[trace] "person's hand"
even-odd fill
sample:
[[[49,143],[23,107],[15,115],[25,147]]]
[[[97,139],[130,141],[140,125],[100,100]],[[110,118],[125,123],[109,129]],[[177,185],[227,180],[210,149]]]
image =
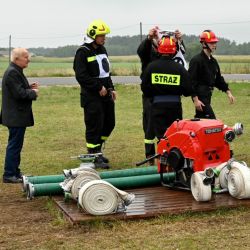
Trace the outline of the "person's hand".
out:
[[[175,37],[177,41],[182,41],[182,34],[177,28],[174,33],[175,33]]]
[[[103,85],[102,88],[99,92],[100,96],[106,96],[107,94],[107,90]]]
[[[203,111],[203,108],[201,108],[205,106],[203,102],[199,100],[197,96],[196,96],[194,97],[193,98],[194,105],[196,109],[196,110],[201,111]]]
[[[116,91],[112,91],[111,93],[112,97],[112,99],[114,102],[117,98],[117,94]]]
[[[36,96],[38,96],[39,90],[38,88],[34,88],[32,89],[36,94]]]
[[[39,86],[38,82],[34,82],[30,84],[31,89],[38,89],[39,87]]]
[[[226,93],[229,99],[230,104],[233,104],[235,102],[235,98],[232,94],[230,90],[227,90]]]
[[[158,39],[158,33],[159,27],[157,26],[153,27],[155,28],[150,29],[148,36],[148,38],[149,40]]]

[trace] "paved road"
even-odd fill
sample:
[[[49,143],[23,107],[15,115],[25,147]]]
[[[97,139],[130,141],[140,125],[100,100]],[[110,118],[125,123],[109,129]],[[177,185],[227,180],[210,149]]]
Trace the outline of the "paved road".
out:
[[[38,81],[39,82],[41,86],[60,85],[78,85],[78,84],[74,77],[43,77],[39,78],[35,77],[37,78],[28,78],[30,82],[34,81]],[[132,84],[139,84],[141,79],[137,76],[112,76],[113,83]],[[225,74],[223,75],[226,81],[245,81],[250,82],[250,74]],[[1,84],[2,80],[0,77],[0,82]]]

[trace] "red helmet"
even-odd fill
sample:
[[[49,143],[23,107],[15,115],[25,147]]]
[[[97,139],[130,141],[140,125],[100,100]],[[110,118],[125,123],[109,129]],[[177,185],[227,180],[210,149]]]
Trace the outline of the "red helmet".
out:
[[[216,42],[220,41],[219,40],[216,36],[214,32],[210,30],[205,30],[205,32],[204,30],[200,36],[200,42],[212,43]]]
[[[162,37],[160,41],[159,40],[158,48],[158,52],[161,54],[175,54],[176,52],[176,45],[175,41],[173,37]]]

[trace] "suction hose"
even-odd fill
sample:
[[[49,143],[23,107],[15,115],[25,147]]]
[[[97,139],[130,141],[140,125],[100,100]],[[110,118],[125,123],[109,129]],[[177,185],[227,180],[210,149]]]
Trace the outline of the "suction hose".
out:
[[[149,175],[133,176],[115,178],[103,179],[114,186],[119,189],[123,189],[134,188],[151,186],[160,185],[161,183],[160,175],[158,174],[153,174]],[[27,186],[27,198],[30,199],[35,198],[33,197],[39,196],[54,195],[63,194],[64,192],[63,188],[61,187],[59,183],[47,183],[37,184],[29,183]],[[164,175],[163,173],[164,182],[169,183],[175,179],[175,173],[165,173]]]
[[[157,174],[158,173],[157,168],[157,166],[147,166],[149,167],[131,168],[127,169],[110,171],[98,172],[101,178],[101,179],[105,179],[121,177],[133,176]],[[25,193],[27,190],[27,184],[29,183],[33,184],[52,183],[59,183],[64,181],[66,177],[62,174],[63,175],[57,175],[37,176],[23,176],[23,189]],[[64,173],[68,175],[73,170],[64,170]],[[82,163],[80,166],[81,167]]]

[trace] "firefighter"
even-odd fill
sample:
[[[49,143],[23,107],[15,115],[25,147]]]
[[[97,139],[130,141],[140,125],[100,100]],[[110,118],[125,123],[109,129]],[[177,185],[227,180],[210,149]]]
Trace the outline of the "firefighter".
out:
[[[195,118],[203,118],[216,119],[215,114],[211,106],[211,100],[212,94],[214,87],[215,87],[227,94],[230,103],[233,104],[235,99],[230,90],[228,85],[224,79],[221,75],[220,68],[216,59],[211,55],[216,51],[217,42],[219,41],[214,32],[210,30],[204,30],[200,36],[200,42],[202,46],[202,51],[197,55],[192,58],[189,65],[189,71],[191,78],[194,91],[194,95],[192,97],[195,107]]]
[[[140,58],[141,62],[141,80],[145,69],[149,63],[161,57],[157,49],[159,39],[161,35],[159,34],[160,30],[157,26],[149,30],[148,36],[142,41],[137,50],[137,53]],[[143,93],[142,95],[143,117],[144,142],[145,146],[145,153],[146,159],[155,154],[155,146],[154,142],[155,136],[154,130],[152,125],[153,123],[151,120],[151,113],[152,97],[146,97]],[[183,54],[185,53],[185,48],[182,39],[182,35],[180,31],[176,30],[174,35],[177,42],[178,41],[177,45]],[[154,160],[149,161],[149,165],[154,165]]]
[[[163,136],[167,128],[177,119],[182,119],[182,112],[181,95],[188,96],[192,95],[192,88],[187,70],[180,64],[174,61],[173,58],[176,52],[176,43],[173,37],[168,37],[168,36],[161,39],[158,46],[158,51],[161,56],[160,58],[150,63],[147,67],[142,77],[142,82],[141,87],[144,95],[149,98],[152,98],[152,105],[151,118],[153,122],[154,131],[157,138],[160,140]]]
[[[106,34],[110,33],[110,29],[108,25],[101,20],[95,20],[88,26],[83,45],[78,48],[75,55],[73,68],[74,68],[76,78],[81,87],[80,99],[81,105],[84,110],[84,118],[86,129],[86,138],[87,150],[89,154],[101,153],[101,149],[103,144],[108,138],[115,126],[115,106],[114,102],[116,98],[116,93],[110,75],[110,65],[107,52],[104,46]],[[102,155],[97,158],[96,167],[107,168],[109,160]]]

